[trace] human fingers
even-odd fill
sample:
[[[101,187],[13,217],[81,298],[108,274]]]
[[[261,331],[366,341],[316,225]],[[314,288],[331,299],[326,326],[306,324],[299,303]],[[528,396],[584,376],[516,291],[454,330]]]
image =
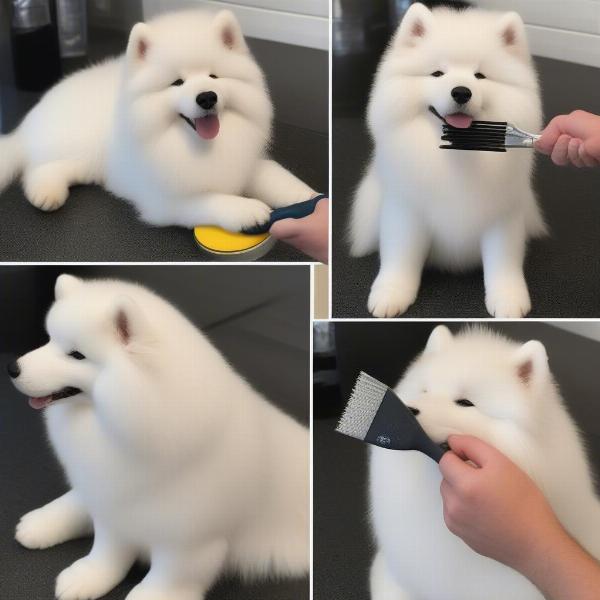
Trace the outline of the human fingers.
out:
[[[567,135],[563,133],[558,139],[553,149],[551,154],[551,158],[554,163],[559,166],[564,166],[568,164],[568,148],[569,142],[571,138]]]
[[[568,158],[573,165],[579,168],[585,167],[585,164],[580,156],[579,151],[582,144],[582,141],[576,138],[572,138],[569,142],[567,152],[568,154]]]

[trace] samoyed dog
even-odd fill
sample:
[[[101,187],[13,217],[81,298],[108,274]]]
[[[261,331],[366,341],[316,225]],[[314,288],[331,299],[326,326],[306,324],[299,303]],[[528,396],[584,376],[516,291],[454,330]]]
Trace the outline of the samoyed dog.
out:
[[[172,306],[145,288],[129,283],[105,280],[85,281],[63,274],[56,281],[56,299],[47,316],[48,343],[8,366],[16,388],[30,397],[30,406],[44,411],[50,442],[65,470],[71,489],[63,496],[25,515],[17,526],[16,539],[27,548],[45,548],[93,532],[94,542],[90,553],[59,574],[55,594],[61,600],[87,600],[101,597],[118,585],[137,558],[150,559],[151,567],[146,578],[129,593],[127,600],[200,600],[223,571],[237,572],[243,576],[298,576],[307,573],[309,560],[309,445],[307,429],[271,405],[231,368],[206,338]]]
[[[395,390],[416,415],[419,422],[434,441],[441,444],[453,433],[474,435],[498,448],[531,476],[543,492],[565,528],[595,557],[600,558],[600,503],[595,495],[591,473],[580,434],[568,413],[549,369],[547,356],[543,345],[537,341],[518,344],[484,330],[466,330],[454,337],[445,326],[438,326],[432,333],[423,352],[408,369]],[[371,571],[371,599],[376,600],[543,600],[542,594],[523,576],[500,563],[477,554],[445,527],[440,491],[441,475],[437,465],[429,458],[416,452],[396,452],[374,447],[370,460],[370,492],[373,523],[378,549]]]
[[[142,220],[153,225],[178,225],[190,228],[200,224],[212,224],[236,231],[267,221],[271,209],[312,198],[314,192],[280,165],[265,157],[270,140],[273,110],[263,74],[249,50],[234,14],[227,10],[216,13],[194,10],[167,14],[132,27],[126,54],[71,75],[48,92],[13,134],[0,139],[0,189],[22,172],[25,194],[31,203],[44,211],[56,210],[65,203],[71,185],[96,183],[134,204]]]
[[[351,255],[362,256],[379,248],[381,265],[369,295],[368,308],[375,317],[393,317],[406,311],[416,299],[425,263],[458,272],[483,263],[487,310],[495,317],[522,317],[530,311],[530,299],[523,271],[526,239],[542,234],[546,229],[531,187],[533,152],[512,150],[506,153],[449,151],[440,149],[442,124],[432,109],[454,127],[468,128],[473,120],[508,121],[534,133],[541,129],[542,115],[537,79],[529,51],[523,22],[518,14],[439,8],[431,11],[422,4],[414,4],[407,12],[378,68],[368,107],[368,123],[375,145],[373,157],[355,194],[350,223]]]

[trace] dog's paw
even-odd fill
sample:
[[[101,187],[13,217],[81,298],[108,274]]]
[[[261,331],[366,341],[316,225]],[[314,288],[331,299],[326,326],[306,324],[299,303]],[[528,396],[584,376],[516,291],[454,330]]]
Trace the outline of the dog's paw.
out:
[[[143,582],[132,589],[132,591],[127,595],[125,600],[204,600],[205,596],[199,594],[198,590],[191,590],[187,591],[171,589],[159,588]]]
[[[230,231],[236,232],[251,228],[266,223],[270,217],[271,209],[264,203],[258,200],[252,199],[244,199],[239,204],[237,203],[223,211],[219,219],[219,226]]]
[[[61,180],[57,180],[53,182],[47,178],[44,178],[43,185],[36,182],[25,182],[25,194],[30,203],[39,209],[46,212],[56,211],[64,205],[67,199],[69,192],[68,186]]]
[[[486,291],[486,306],[489,313],[496,318],[521,318],[527,315],[531,309],[531,302],[526,282],[522,276],[514,276],[516,277],[506,278],[501,281],[495,282]]]
[[[15,535],[15,539],[23,546],[29,549],[45,549],[53,546],[61,542],[61,532],[54,521],[48,518],[48,514],[43,508],[34,510],[23,516],[17,525]]]
[[[394,278],[378,276],[371,289],[368,301],[368,310],[374,316],[380,318],[390,318],[398,316],[405,312],[415,301],[418,291],[418,284],[415,284],[412,278],[392,277]]]
[[[105,595],[119,583],[119,578],[115,576],[115,569],[110,565],[103,564],[88,557],[84,557],[73,564],[59,574],[56,583],[55,595],[58,600],[94,600]]]

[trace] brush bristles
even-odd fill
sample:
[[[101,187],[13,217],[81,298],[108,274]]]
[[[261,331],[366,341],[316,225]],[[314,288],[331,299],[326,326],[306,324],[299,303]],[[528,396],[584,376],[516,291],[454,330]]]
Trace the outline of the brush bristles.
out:
[[[450,144],[439,146],[443,149],[468,150],[473,150],[499,152],[506,152],[506,146],[507,122],[473,121],[470,127],[466,128],[456,128],[445,124],[443,127],[442,141],[450,142]]]
[[[361,372],[355,383],[351,396],[336,429],[336,431],[361,440],[364,440],[375,416],[387,391],[388,387],[374,378],[363,372]]]

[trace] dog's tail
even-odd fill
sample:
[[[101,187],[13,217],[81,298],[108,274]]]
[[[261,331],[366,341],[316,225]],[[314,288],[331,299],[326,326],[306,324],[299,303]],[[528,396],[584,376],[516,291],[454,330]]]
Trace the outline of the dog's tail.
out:
[[[0,192],[6,188],[22,170],[24,165],[24,153],[21,141],[16,131],[11,134],[0,137]]]
[[[377,250],[379,241],[379,227],[381,204],[381,188],[372,164],[370,164],[354,195],[349,226],[347,234],[350,247],[350,256],[359,257],[367,255]]]

